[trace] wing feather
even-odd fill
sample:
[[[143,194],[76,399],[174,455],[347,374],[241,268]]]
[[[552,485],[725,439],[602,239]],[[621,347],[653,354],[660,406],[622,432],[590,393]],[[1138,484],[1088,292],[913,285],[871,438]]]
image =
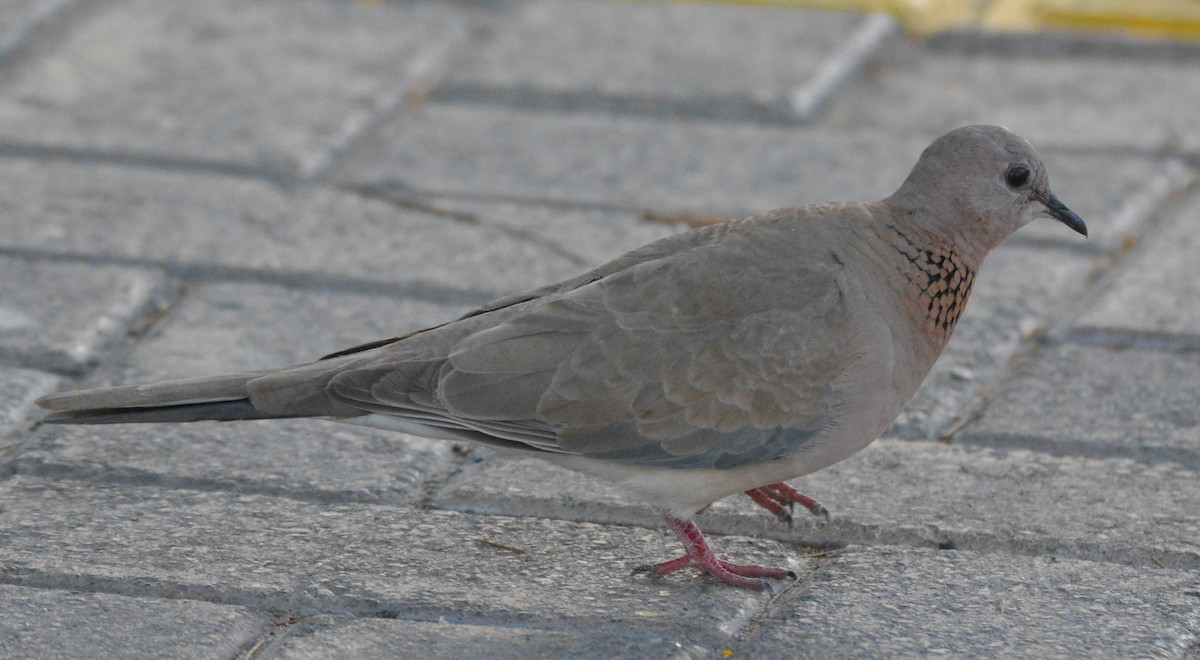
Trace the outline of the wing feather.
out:
[[[670,467],[728,467],[774,459],[801,450],[833,422],[836,404],[832,389],[840,374],[857,359],[844,338],[852,333],[844,299],[845,279],[841,259],[820,247],[820,241],[797,242],[797,223],[782,216],[763,219],[754,232],[737,231],[738,223],[652,245],[583,276],[533,293],[502,299],[439,329],[413,337],[442,350],[402,359],[385,347],[378,362],[333,377],[328,389],[337,401],[365,410],[415,419],[478,440],[625,462]]]

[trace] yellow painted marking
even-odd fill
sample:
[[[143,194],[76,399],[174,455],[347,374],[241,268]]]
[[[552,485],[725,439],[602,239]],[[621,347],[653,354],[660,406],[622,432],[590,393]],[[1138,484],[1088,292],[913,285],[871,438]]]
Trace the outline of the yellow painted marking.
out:
[[[1200,2],[1192,0],[1000,0],[993,3],[982,22],[984,28],[1007,30],[1036,30],[1043,29],[1108,31],[1143,37],[1200,39]]]
[[[713,2],[738,5],[784,6],[841,11],[888,13],[895,17],[907,32],[915,36],[925,36],[951,28],[972,27],[999,31],[1082,30],[1115,32],[1137,37],[1188,39],[1200,39],[1200,0],[678,0],[690,2]]]

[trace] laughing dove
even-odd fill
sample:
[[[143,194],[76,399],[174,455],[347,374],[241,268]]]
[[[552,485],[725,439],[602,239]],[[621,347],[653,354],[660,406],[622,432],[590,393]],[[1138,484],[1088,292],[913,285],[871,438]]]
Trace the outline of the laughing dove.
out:
[[[782,519],[793,502],[823,515],[822,506],[783,482],[841,461],[867,446],[889,426],[920,385],[955,328],[983,259],[993,247],[1042,212],[1086,236],[1085,223],[1051,193],[1042,160],[1026,141],[1002,127],[970,126],[952,131],[930,144],[896,194],[878,202],[802,206],[706,227],[653,242],[578,277],[495,301],[443,325],[337,352],[313,363],[275,370],[51,395],[38,400],[54,423],[110,423],[320,417],[434,438],[468,440],[614,480],[661,507],[686,550],[682,557],[638,570],[659,575],[692,566],[736,586],[763,590],[766,579],[790,576],[784,569],[734,564],[715,557],[691,517],[715,500],[741,491]]]

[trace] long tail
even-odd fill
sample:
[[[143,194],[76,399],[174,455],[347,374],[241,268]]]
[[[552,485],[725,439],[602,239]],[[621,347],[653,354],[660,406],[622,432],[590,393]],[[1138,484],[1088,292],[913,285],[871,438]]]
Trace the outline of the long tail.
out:
[[[233,375],[163,382],[150,385],[126,386],[67,392],[47,396],[38,400],[37,404],[52,411],[42,421],[50,423],[93,424],[159,422],[186,422],[204,420],[242,420],[267,418],[276,416],[259,411],[249,400],[246,384],[260,374],[239,374]]]
[[[362,413],[333,402],[325,392],[325,385],[341,365],[342,360],[331,360],[275,371],[255,372],[136,385],[65,392],[42,397],[35,403],[51,411],[42,421],[48,423],[89,424],[254,420],[262,419],[327,416],[340,417]]]

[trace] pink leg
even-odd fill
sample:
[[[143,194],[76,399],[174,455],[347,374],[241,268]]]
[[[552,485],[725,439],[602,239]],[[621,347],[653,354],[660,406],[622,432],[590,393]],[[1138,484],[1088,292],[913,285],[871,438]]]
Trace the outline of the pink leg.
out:
[[[757,504],[770,512],[782,521],[791,524],[792,520],[790,513],[793,504],[797,503],[809,510],[814,516],[821,516],[828,520],[829,516],[828,510],[814,499],[805,495],[785,482],[777,483],[746,491],[747,495]]]
[[[780,522],[784,522],[790,527],[793,523],[793,518],[790,511],[791,504],[787,503],[787,509],[782,503],[778,501],[764,488],[757,488],[745,492],[756,504],[765,509],[777,518]]]
[[[785,578],[796,579],[796,574],[785,569],[751,565],[740,565],[719,559],[713,554],[701,532],[694,522],[667,517],[667,522],[670,528],[684,544],[685,555],[660,564],[641,566],[634,569],[634,573],[645,573],[660,576],[685,568],[695,568],[712,575],[728,584],[757,591],[770,590],[770,584],[760,578],[780,579]]]

